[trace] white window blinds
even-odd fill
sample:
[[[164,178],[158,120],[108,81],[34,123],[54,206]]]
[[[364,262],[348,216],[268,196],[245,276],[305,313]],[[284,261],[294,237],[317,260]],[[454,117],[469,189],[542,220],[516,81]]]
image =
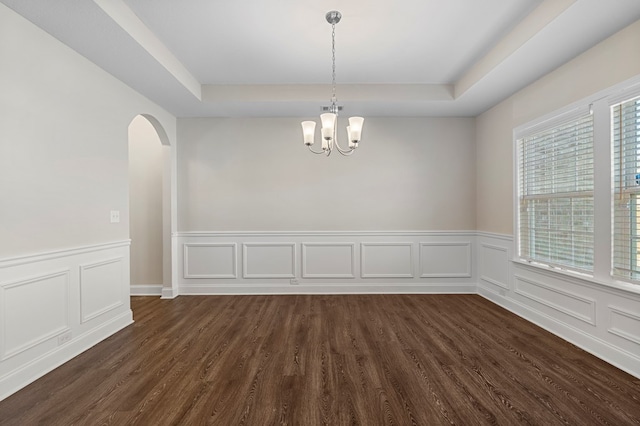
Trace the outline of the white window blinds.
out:
[[[612,274],[617,277],[632,279],[640,279],[640,209],[639,205],[640,187],[640,97],[612,106],[612,141],[614,185],[613,238],[613,269]]]
[[[594,251],[594,185],[593,118],[587,113],[578,117],[522,137],[518,139],[519,157],[519,254],[522,259],[571,270],[593,271]]]

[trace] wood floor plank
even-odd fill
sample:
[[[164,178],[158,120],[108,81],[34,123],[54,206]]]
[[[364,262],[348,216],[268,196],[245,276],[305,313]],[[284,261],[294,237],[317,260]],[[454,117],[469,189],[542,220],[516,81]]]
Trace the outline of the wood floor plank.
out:
[[[172,301],[146,297],[132,297],[135,323],[0,403],[0,425],[275,425],[474,425],[478,424],[529,425],[640,425],[640,380],[631,376],[476,295],[297,295],[293,296],[183,296]]]

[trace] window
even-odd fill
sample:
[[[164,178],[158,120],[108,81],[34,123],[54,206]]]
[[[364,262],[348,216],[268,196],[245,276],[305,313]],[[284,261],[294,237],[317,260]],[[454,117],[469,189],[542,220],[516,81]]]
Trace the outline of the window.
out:
[[[640,279],[640,136],[640,97],[611,106],[612,141],[614,197],[613,204],[613,264],[612,273],[615,277],[631,279]]]
[[[514,129],[516,183],[517,194],[514,202],[516,246],[518,260],[532,265],[565,273],[577,272],[587,281],[640,292],[640,74],[553,113]]]
[[[518,209],[519,255],[524,260],[576,271],[593,271],[594,257],[594,176],[593,116],[586,112],[533,131],[527,131],[518,138],[519,204]]]

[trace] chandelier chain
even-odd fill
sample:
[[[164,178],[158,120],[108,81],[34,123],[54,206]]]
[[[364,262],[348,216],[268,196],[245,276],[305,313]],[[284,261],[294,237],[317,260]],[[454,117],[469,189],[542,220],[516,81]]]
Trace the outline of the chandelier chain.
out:
[[[335,50],[336,52],[335,45],[335,22],[332,25],[332,102],[334,105],[337,103],[336,90],[336,67]]]

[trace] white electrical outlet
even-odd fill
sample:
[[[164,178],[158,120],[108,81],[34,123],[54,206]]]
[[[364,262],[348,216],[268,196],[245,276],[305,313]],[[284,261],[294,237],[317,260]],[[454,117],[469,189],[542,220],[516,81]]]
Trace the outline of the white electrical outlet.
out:
[[[295,279],[290,279],[290,284],[293,285],[299,285],[299,281],[298,280],[294,278]]]
[[[71,331],[68,331],[64,333],[59,335],[58,338],[58,345],[62,345],[72,340],[72,335]]]
[[[110,222],[113,223],[119,223],[120,221],[120,212],[116,210],[112,210],[110,213]]]

